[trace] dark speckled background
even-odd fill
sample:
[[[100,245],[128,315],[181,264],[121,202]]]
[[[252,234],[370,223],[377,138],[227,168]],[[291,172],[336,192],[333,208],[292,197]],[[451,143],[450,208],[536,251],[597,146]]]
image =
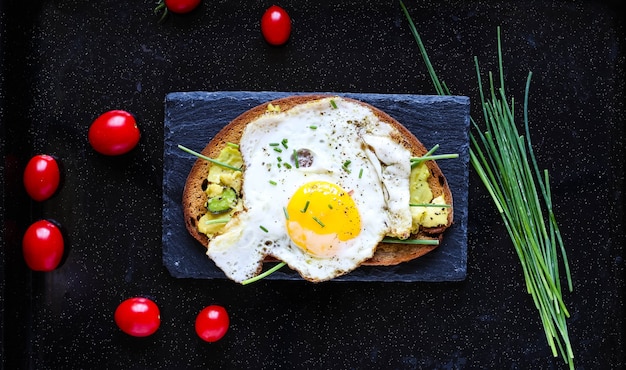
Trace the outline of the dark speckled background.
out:
[[[337,282],[330,284],[311,284],[298,281],[261,281],[245,288],[223,280],[173,279],[162,262],[161,234],[164,98],[171,91],[321,91],[423,95],[435,92],[397,1],[283,1],[294,22],[292,37],[285,47],[269,47],[261,38],[257,22],[271,2],[206,1],[189,16],[173,16],[159,25],[151,1],[2,1],[0,105],[2,210],[0,304],[1,333],[0,362],[7,369],[111,368],[156,369],[189,368],[392,368],[396,369],[565,368],[561,359],[552,357],[531,298],[525,293],[520,265],[500,219],[475,173],[470,170],[467,275],[462,282],[431,283]],[[473,57],[477,55],[484,71],[496,71],[496,26],[502,26],[506,76],[510,95],[521,101],[528,70],[533,72],[530,108],[531,133],[540,166],[550,170],[555,209],[569,253],[575,290],[564,295],[570,311],[569,330],[578,369],[624,368],[624,199],[625,55],[624,20],[616,1],[406,1],[437,70],[454,94],[470,96],[475,117],[477,88]],[[39,217],[53,218],[63,224],[70,249],[66,262],[51,274],[31,273],[21,259],[20,238],[27,225]],[[114,107],[135,113],[143,134],[136,150],[120,158],[105,158],[93,152],[85,139],[90,122],[101,113]],[[45,151],[61,159],[65,178],[61,190],[53,199],[39,205],[29,202],[20,184],[21,172],[30,155]],[[160,305],[163,323],[157,334],[141,340],[123,335],[112,321],[113,310],[121,300],[134,295],[149,296]],[[213,303],[224,305],[231,314],[231,328],[221,342],[207,345],[195,336],[192,323],[201,308]]]

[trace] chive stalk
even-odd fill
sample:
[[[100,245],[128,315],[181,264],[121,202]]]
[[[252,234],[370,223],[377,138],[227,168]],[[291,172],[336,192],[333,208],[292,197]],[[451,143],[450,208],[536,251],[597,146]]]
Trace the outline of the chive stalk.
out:
[[[219,224],[224,224],[229,222],[230,220],[229,216],[228,218],[223,218],[217,219],[207,220],[203,223],[206,225]]]
[[[458,158],[458,154],[442,154],[440,155],[427,155],[420,157],[413,157],[410,159],[412,167],[422,162],[430,160],[451,159]]]
[[[284,262],[280,262],[274,266],[270,269],[252,278],[245,280],[240,284],[245,285],[255,282],[264,278],[279,270],[281,268],[287,264]]]
[[[179,144],[178,148],[184,151],[197,157],[223,167],[236,171],[241,171],[241,169],[219,161],[201,154],[201,153],[196,152],[184,146]]]
[[[568,332],[566,319],[570,316],[563,299],[560,265],[564,267],[568,291],[573,290],[567,255],[553,209],[548,170],[540,171],[534,153],[530,138],[528,112],[529,92],[532,73],[528,74],[525,89],[523,110],[524,136],[518,132],[514,112],[514,100],[508,100],[505,90],[500,28],[497,27],[497,40],[499,88],[495,84],[493,75],[489,73],[488,94],[485,94],[478,59],[474,57],[482,111],[486,129],[483,131],[474,119],[470,118],[474,130],[470,130],[470,162],[490,195],[502,219],[520,261],[527,289],[539,313],[547,341],[555,358],[560,354],[570,369],[574,369],[573,360],[574,356]],[[445,83],[440,81],[430,61],[418,32],[402,0],[400,4],[427,68],[437,94],[442,95],[451,95]]]
[[[389,237],[382,238],[382,242],[386,243],[395,244],[401,244],[422,245],[439,245],[439,240],[433,239],[401,239]]]
[[[452,206],[448,204],[443,204],[423,203],[410,203],[409,206],[412,207],[425,207],[444,208],[449,208]]]
[[[434,153],[440,146],[441,145],[437,144],[431,148],[424,156],[430,156],[434,154]]]

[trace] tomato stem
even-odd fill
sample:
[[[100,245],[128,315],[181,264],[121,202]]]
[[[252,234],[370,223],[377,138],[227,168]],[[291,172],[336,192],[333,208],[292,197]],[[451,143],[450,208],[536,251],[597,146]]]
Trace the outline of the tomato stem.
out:
[[[158,0],[157,5],[154,10],[154,14],[158,14],[158,13],[162,12],[162,16],[160,18],[158,22],[161,23],[165,20],[169,12],[164,0]]]

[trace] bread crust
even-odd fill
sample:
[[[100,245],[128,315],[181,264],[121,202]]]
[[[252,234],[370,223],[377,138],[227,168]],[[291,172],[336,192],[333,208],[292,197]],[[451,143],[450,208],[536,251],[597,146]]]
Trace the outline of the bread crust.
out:
[[[238,116],[217,133],[201,152],[203,155],[213,158],[217,157],[226,143],[239,143],[246,124],[266,112],[268,104],[280,106],[280,111],[286,111],[295,106],[317,100],[332,97],[337,95],[317,94],[319,95],[296,95],[267,102],[252,108]],[[205,204],[207,199],[204,191],[206,187],[208,170],[211,165],[207,160],[197,159],[191,169],[185,184],[182,200],[185,225],[189,233],[206,248],[208,244],[208,237],[197,230],[196,224],[206,211]],[[415,259],[435,249],[438,245],[406,244],[387,243],[381,242],[378,246],[373,256],[362,264],[367,265],[394,265]],[[397,130],[398,134],[394,139],[410,151],[413,157],[422,156],[428,151],[423,144],[405,127],[386,113],[372,105],[350,98],[340,97],[344,100],[350,101],[367,107],[382,121],[391,125]],[[429,184],[434,197],[443,195],[446,203],[453,206],[453,198],[445,176],[435,161],[426,161],[425,163],[431,173]],[[420,229],[419,233],[411,236],[411,239],[424,239],[441,240],[444,231],[452,224],[454,207],[450,207],[447,224],[437,227]],[[266,261],[275,261],[269,256]]]

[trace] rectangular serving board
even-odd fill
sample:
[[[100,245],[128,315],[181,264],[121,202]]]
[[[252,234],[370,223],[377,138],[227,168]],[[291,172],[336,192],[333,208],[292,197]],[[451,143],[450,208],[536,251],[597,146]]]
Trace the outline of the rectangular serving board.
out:
[[[469,155],[469,98],[461,96],[435,96],[394,94],[332,93],[337,95],[356,99],[370,104],[384,111],[404,125],[429,149],[439,143],[438,154],[449,153],[459,153],[459,158],[438,161],[452,191],[454,202],[454,223],[446,232],[440,246],[433,251],[417,259],[394,266],[364,266],[331,281],[428,282],[460,281],[465,279],[467,271],[467,234]],[[178,148],[179,144],[200,152],[218,131],[232,120],[249,109],[272,100],[292,95],[312,94],[305,92],[197,92],[175,92],[167,94],[165,100],[162,234],[163,262],[172,276],[178,278],[211,279],[225,279],[226,275],[205,255],[206,249],[190,236],[184,225],[182,207],[182,193],[187,176],[196,158]],[[302,280],[298,274],[285,267],[265,278],[269,280]]]

